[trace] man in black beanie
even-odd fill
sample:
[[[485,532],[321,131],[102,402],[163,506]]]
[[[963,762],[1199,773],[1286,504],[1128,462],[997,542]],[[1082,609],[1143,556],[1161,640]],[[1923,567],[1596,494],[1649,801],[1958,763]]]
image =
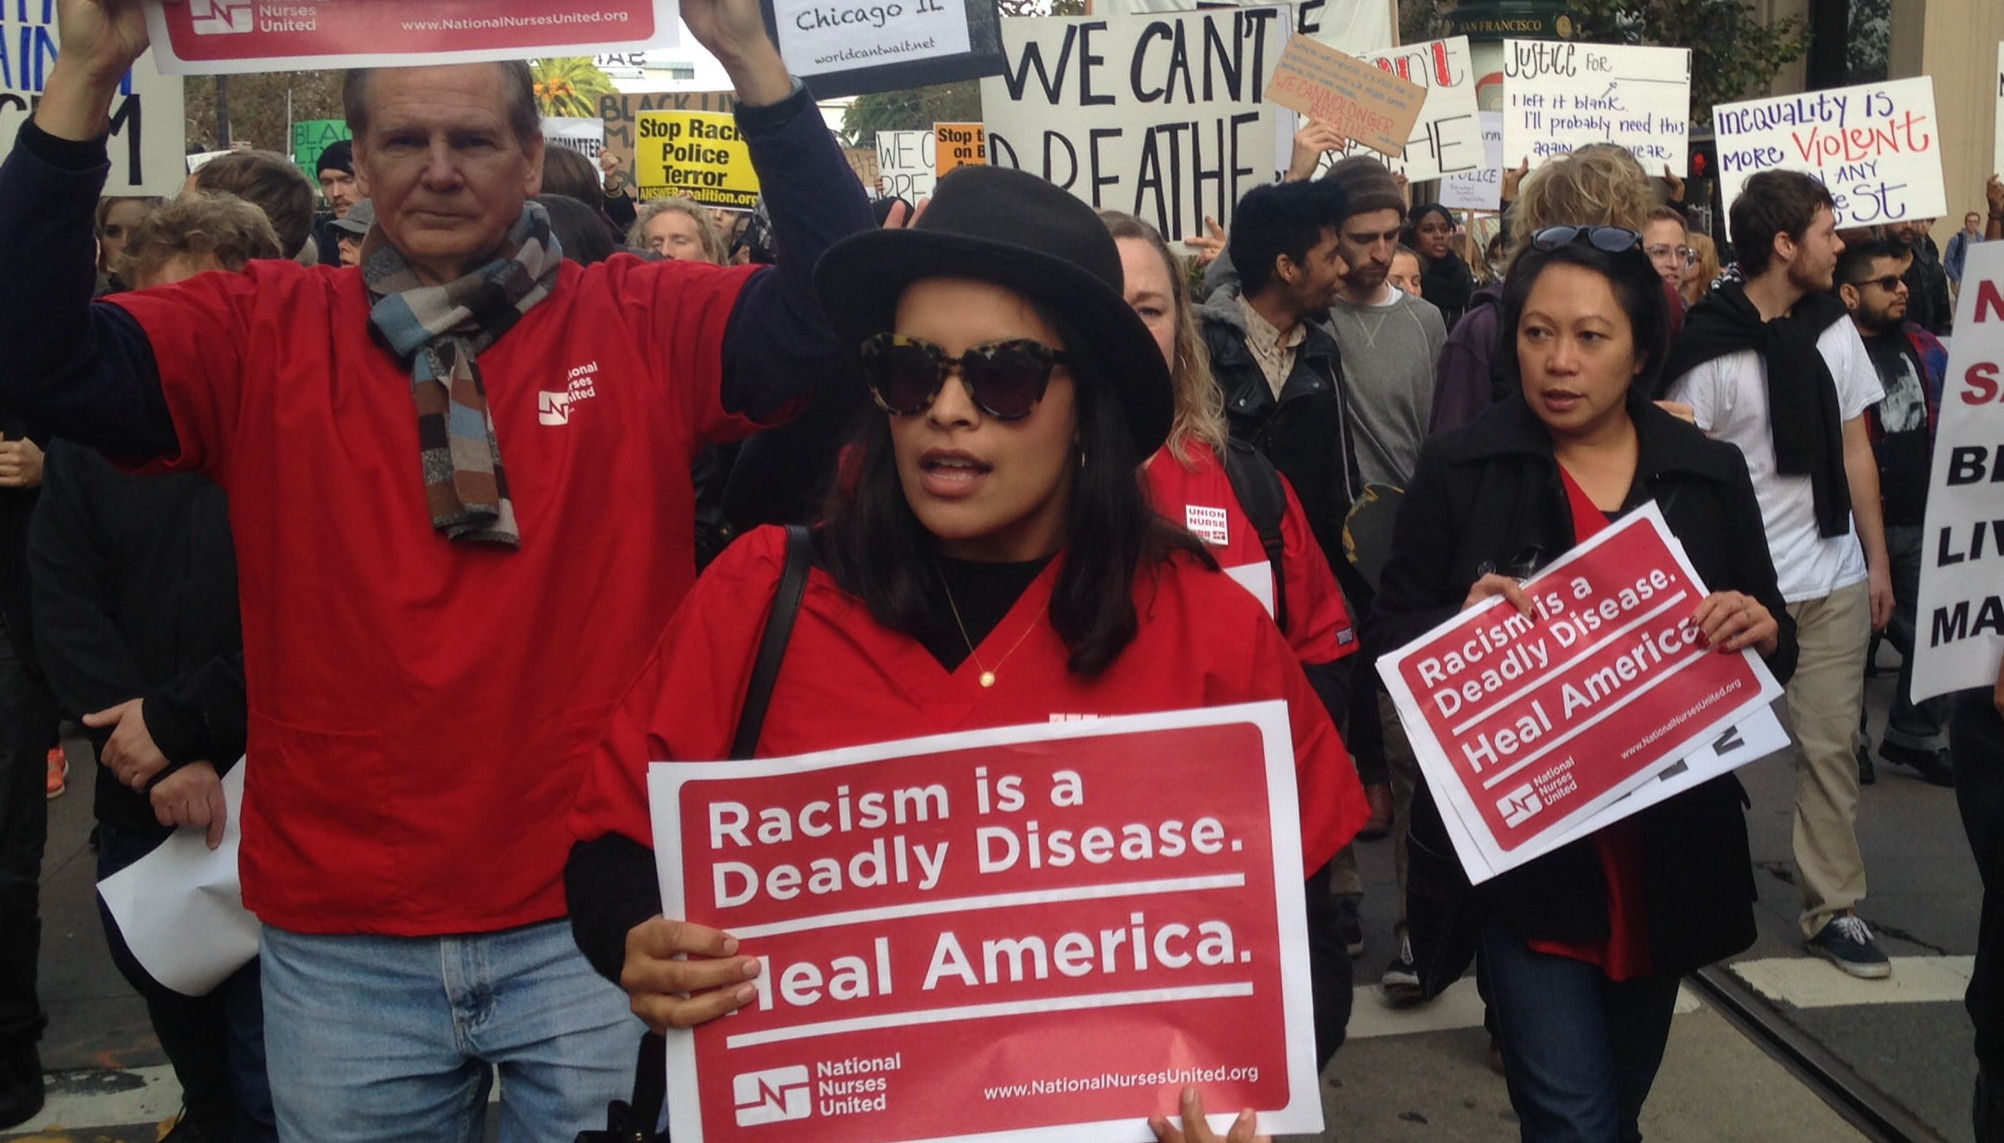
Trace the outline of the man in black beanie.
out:
[[[350,209],[364,198],[355,179],[351,141],[341,139],[323,150],[317,162],[317,178],[323,197],[332,213],[315,219],[315,235],[319,246],[320,264],[337,266],[341,264],[338,241],[341,233],[332,223],[346,218]]]

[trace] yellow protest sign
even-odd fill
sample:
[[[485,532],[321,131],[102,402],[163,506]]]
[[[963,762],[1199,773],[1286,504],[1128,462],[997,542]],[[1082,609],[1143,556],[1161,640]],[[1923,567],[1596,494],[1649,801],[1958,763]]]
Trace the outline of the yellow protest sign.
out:
[[[636,180],[641,200],[684,196],[704,205],[748,209],[755,207],[760,189],[747,146],[739,134],[734,116],[727,113],[688,111],[642,111],[636,117]]]
[[[963,165],[986,165],[988,161],[984,125],[980,123],[936,123],[934,127],[936,142],[935,174],[940,177]]]

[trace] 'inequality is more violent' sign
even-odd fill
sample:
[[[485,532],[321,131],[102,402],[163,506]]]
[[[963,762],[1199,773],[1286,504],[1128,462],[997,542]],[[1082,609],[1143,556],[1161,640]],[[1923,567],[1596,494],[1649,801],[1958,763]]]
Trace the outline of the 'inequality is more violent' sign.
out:
[[[877,1143],[933,1139],[1109,1142],[1147,1139],[1146,1116],[1175,1113],[1181,1087],[1196,1084],[1212,1109],[1258,1108],[1263,1132],[1319,1132],[1294,758],[1285,704],[1275,703],[977,731],[789,759],[653,765],[649,793],[666,913],[731,931],[762,964],[756,999],[733,1015],[669,1037],[669,1105],[676,1139]]]
[[[1939,135],[1931,78],[1922,77],[1719,105],[1713,112],[1721,193],[1729,211],[1748,176],[1765,170],[1791,170],[1812,174],[1825,184],[1835,202],[1838,228],[1884,225],[1907,219],[1940,217],[1946,210]]]
[[[1477,883],[1551,850],[1582,820],[1648,780],[1780,694],[1780,687],[1754,653],[1722,654],[1705,645],[1690,617],[1707,593],[1651,503],[1580,545],[1524,584],[1536,613],[1525,617],[1499,596],[1469,609],[1381,661],[1380,668],[1468,875]]]

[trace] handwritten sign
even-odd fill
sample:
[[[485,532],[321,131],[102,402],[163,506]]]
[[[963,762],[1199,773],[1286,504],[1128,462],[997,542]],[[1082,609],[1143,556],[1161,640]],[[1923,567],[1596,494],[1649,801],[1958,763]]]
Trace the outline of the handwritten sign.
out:
[[[1263,94],[1282,50],[1290,21],[1284,8],[1229,8],[1146,17],[1011,18],[1001,21],[1008,70],[981,83],[991,163],[1032,171],[1098,208],[1123,210],[1153,224],[1172,242],[1203,233],[1207,213],[1229,226],[1231,208],[1247,190],[1275,179],[1275,129]]]
[[[296,165],[317,183],[318,165],[322,153],[334,143],[352,138],[351,131],[343,119],[296,121],[292,128],[292,156]]]
[[[1753,652],[1727,656],[1705,646],[1689,617],[1707,593],[1652,503],[1583,543],[1526,583],[1536,614],[1525,618],[1499,597],[1461,613],[1381,662],[1380,668],[1428,781],[1444,805],[1443,818],[1470,879],[1477,883],[1552,850],[1578,825],[1781,694],[1779,686]]]
[[[1196,1084],[1210,1108],[1257,1108],[1261,1132],[1319,1132],[1322,1121],[1314,1056],[1294,766],[1286,707],[1279,702],[961,733],[788,759],[652,765],[648,783],[665,913],[730,930],[762,964],[756,999],[732,1016],[668,1035],[670,1127],[674,1137],[722,1142],[811,1139],[824,1143],[1147,1139],[1146,1116],[1176,1113],[1180,1086]],[[1194,809],[1187,791],[1207,791]]]
[[[778,46],[791,72],[802,77],[851,70],[857,67],[928,59],[967,53],[970,49],[969,17],[963,3],[928,0],[773,0]]]
[[[898,197],[915,204],[931,196],[937,179],[937,137],[933,131],[879,131],[876,136],[879,197],[885,198]]]
[[[756,205],[760,189],[747,144],[740,137],[734,116],[719,112],[640,112],[637,122],[637,184],[641,200],[680,196],[708,206],[748,209]]]
[[[122,81],[111,103],[109,152],[111,168],[104,195],[174,195],[187,176],[183,165],[186,143],[182,82],[159,75],[151,53],[142,57]],[[0,141],[10,153],[21,125],[28,119],[60,51],[53,5],[39,4],[0,4]]]
[[[1647,173],[1658,173],[1666,164],[1676,171],[1686,168],[1690,112],[1690,53],[1688,49],[1533,40],[1504,40],[1504,158],[1507,166],[1528,158],[1533,167],[1592,143],[1613,143],[1630,149]]]
[[[2004,512],[2004,380],[2004,242],[1988,242],[1969,247],[1941,401],[1925,521],[1912,693],[1915,701],[1963,688],[1994,685],[2004,653]]]
[[[1501,179],[1503,165],[1503,113],[1486,111],[1479,114],[1485,160],[1478,170],[1447,175],[1442,181],[1440,202],[1453,209],[1496,211],[1501,207]]]
[[[1266,90],[1267,100],[1327,124],[1344,137],[1388,156],[1402,156],[1415,124],[1419,121],[1426,95],[1426,88],[1301,35],[1289,39]]]
[[[1884,224],[1910,218],[1939,218],[1947,209],[1931,78],[1922,77],[1723,105],[1714,109],[1721,192],[1729,212],[1747,176],[1763,170],[1794,170],[1814,174],[1832,194],[1840,228]]]
[[[984,125],[979,123],[937,123],[934,128],[935,142],[935,172],[941,178],[952,170],[965,165],[984,165],[988,162]]]
[[[864,189],[867,196],[873,198],[882,198],[879,187],[880,172],[877,161],[877,154],[875,148],[844,148],[844,156]]]
[[[355,3],[344,0],[191,0],[171,6],[147,0],[146,15],[152,44],[164,74],[212,74],[467,62],[549,56],[587,56],[600,52],[676,45],[679,8],[673,0],[400,0],[396,3]]]

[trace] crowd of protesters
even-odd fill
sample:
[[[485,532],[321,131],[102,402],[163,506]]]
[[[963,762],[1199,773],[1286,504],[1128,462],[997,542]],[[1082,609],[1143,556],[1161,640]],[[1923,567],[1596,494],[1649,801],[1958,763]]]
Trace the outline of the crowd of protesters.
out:
[[[2004,182],[1939,251],[1921,220],[1840,234],[1831,195],[1805,174],[1749,178],[1720,234],[1694,229],[1681,180],[1599,145],[1506,176],[1503,230],[1484,246],[1374,158],[1325,159],[1343,140],[1311,121],[1283,181],[1248,192],[1193,272],[1153,228],[1017,171],[969,166],[943,179],[924,211],[869,201],[750,0],[685,0],[690,30],[727,68],[765,199],[755,219],[633,194],[618,169],[545,142],[524,64],[355,71],[342,92],[353,137],[320,153],[314,178],[266,151],[217,157],[173,200],[102,197],[111,93],[147,41],[139,5],[64,0],[63,52],[0,175],[0,264],[39,268],[0,280],[0,777],[0,1128],[41,1109],[38,881],[48,802],[68,783],[57,723],[77,721],[96,752],[97,876],[108,879],[186,828],[221,843],[232,769],[256,775],[241,807],[243,901],[264,923],[259,955],[203,997],[155,981],[104,909],[105,937],[181,1083],[183,1139],[443,1140],[477,1134],[498,1071],[503,1140],[571,1140],[630,1093],[647,1034],[708,1022],[753,1001],[756,948],[662,910],[645,789],[649,761],[791,754],[1046,720],[1284,699],[1294,748],[1317,1064],[1343,1044],[1363,935],[1355,842],[1390,837],[1397,871],[1394,956],[1377,977],[1394,1005],[1424,1004],[1475,961],[1499,1066],[1527,1140],[1630,1140],[1664,1052],[1679,976],[1753,943],[1752,868],[1739,781],[1719,777],[1476,887],[1468,884],[1374,662],[1454,614],[1498,595],[1529,614],[1521,581],[1623,515],[1654,501],[1711,592],[1687,616],[1710,646],[1756,652],[1784,684],[1797,773],[1792,840],[1803,946],[1856,978],[1893,973],[1864,921],[1858,791],[1885,761],[1957,790],[1984,876],[2004,875],[2004,688],[1909,702],[1925,497],[1953,306],[1974,244],[2004,237]],[[1977,1027],[1977,1137],[2004,1140],[2004,908],[1988,908],[1968,1002]],[[1876,631],[1901,655],[1900,693],[1877,745],[1863,737],[1863,678]],[[792,580],[799,612],[768,697],[748,698],[770,612]],[[1193,1091],[1157,1137],[1214,1141]]]

